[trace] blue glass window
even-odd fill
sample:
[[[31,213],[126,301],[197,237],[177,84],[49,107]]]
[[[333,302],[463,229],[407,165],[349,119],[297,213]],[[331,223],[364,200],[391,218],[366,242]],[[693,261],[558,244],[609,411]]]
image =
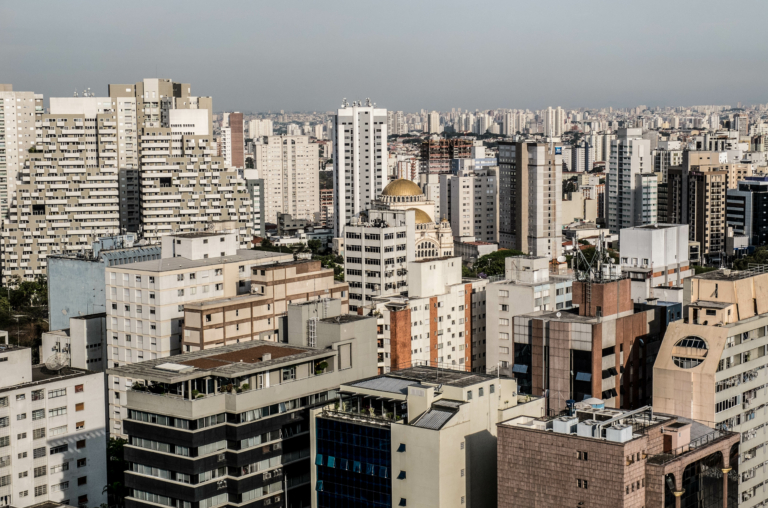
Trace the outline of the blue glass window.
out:
[[[374,475],[374,465],[369,463],[367,463],[366,466],[366,474],[370,475]]]
[[[342,470],[349,470],[349,461],[346,459],[340,459],[339,462],[339,468]]]
[[[315,490],[319,492],[323,491],[323,482],[322,480],[318,480],[316,483],[316,487]]]
[[[384,478],[388,478],[388,468],[384,466],[379,466],[379,477]]]
[[[406,479],[406,472],[401,470],[398,475],[397,478],[398,479]]]
[[[330,468],[335,468],[335,457],[331,456],[328,456],[327,461],[327,466]]]
[[[358,461],[354,461],[353,464],[353,472],[360,473],[361,473],[361,463]]]
[[[321,466],[323,465],[323,455],[321,454],[317,454],[316,457],[315,464]]]

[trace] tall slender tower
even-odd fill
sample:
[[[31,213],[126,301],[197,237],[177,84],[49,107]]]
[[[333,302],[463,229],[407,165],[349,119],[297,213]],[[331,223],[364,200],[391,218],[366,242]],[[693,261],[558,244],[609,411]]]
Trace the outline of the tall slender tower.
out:
[[[334,143],[333,163],[334,167],[334,237],[342,237],[345,226],[351,218],[359,216],[361,212],[369,209],[372,201],[378,197],[386,183],[387,145],[387,110],[382,108],[376,108],[368,98],[364,103],[355,100],[351,105],[344,99],[342,106],[334,117],[332,139]]]

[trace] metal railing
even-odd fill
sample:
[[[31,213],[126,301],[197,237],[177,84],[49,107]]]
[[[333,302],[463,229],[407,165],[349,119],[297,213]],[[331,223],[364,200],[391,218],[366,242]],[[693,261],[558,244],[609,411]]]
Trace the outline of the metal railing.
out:
[[[688,444],[678,447],[673,450],[651,456],[647,459],[652,463],[661,464],[668,462],[682,455],[708,445],[722,438],[734,435],[736,433],[717,430],[713,430],[712,432],[691,440]]]

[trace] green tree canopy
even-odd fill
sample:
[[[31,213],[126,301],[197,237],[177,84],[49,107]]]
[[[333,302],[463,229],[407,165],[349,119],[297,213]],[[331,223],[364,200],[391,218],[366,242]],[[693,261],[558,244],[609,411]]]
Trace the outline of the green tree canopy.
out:
[[[472,272],[476,274],[483,273],[490,277],[491,276],[502,275],[505,273],[505,261],[506,257],[524,255],[526,254],[518,250],[502,249],[497,251],[480,257],[476,263],[474,264]]]

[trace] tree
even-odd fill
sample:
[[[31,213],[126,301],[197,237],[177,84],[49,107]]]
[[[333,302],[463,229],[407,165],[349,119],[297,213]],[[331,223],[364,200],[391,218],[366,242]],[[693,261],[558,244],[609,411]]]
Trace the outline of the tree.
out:
[[[503,249],[480,257],[473,267],[473,271],[477,274],[483,273],[488,276],[504,275],[505,271],[505,261],[506,257],[524,255],[526,254],[517,250]]]
[[[749,264],[768,264],[768,247],[758,247],[751,255],[742,258],[734,262],[733,267],[738,270],[745,270],[749,268]]]
[[[124,499],[127,493],[127,489],[125,486],[124,471],[128,470],[128,464],[124,458],[124,446],[128,442],[120,438],[110,438],[107,448],[107,484],[103,489],[102,493],[107,493],[108,497],[108,504],[110,508],[119,507],[124,506]]]
[[[266,237],[264,237],[260,245],[262,247],[272,247],[274,246],[270,239]]]
[[[312,253],[314,255],[319,253],[322,248],[322,243],[319,239],[314,239],[307,242],[307,246]]]

